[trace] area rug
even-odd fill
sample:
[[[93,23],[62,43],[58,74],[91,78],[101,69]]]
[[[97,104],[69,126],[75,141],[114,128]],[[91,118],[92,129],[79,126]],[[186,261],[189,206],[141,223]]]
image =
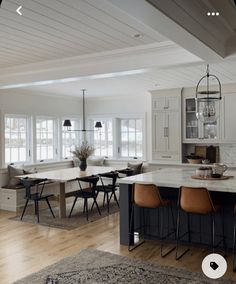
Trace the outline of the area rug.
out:
[[[51,214],[44,202],[41,202],[40,207],[40,225],[62,229],[71,230],[75,229],[91,222],[93,222],[105,217],[106,217],[119,211],[118,207],[114,200],[111,200],[109,214],[106,207],[102,207],[103,199],[101,196],[97,200],[101,213],[101,217],[99,214],[95,206],[93,210],[89,210],[89,218],[87,222],[86,213],[83,213],[83,200],[78,199],[76,204],[73,210],[71,218],[62,218],[64,219],[59,218],[59,210],[58,203],[54,201],[55,202],[50,202],[52,206],[54,214],[55,214],[56,218],[54,219]],[[22,221],[20,219],[21,212],[16,216],[8,219],[16,221],[31,223],[36,223],[37,225],[37,220],[33,210],[32,205],[28,207]],[[67,200],[67,204],[66,208],[67,210],[66,214],[68,217],[72,206],[73,199],[70,198],[70,200]],[[92,200],[89,200],[88,208],[91,208]]]
[[[180,269],[158,265],[143,261],[117,255],[92,249],[85,249],[73,256],[64,259],[38,272],[16,282],[13,283],[18,284],[78,284],[105,284],[122,284],[130,283],[128,284],[155,284],[159,283],[164,284],[197,284],[224,283],[222,284],[235,283],[230,280],[224,279],[212,281],[208,279],[201,273],[195,273]]]

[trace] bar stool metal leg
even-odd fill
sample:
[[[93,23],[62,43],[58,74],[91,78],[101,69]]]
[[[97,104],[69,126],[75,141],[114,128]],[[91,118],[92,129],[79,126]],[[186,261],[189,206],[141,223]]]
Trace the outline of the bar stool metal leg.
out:
[[[135,243],[135,238],[133,230],[134,220],[134,204],[132,204],[131,215],[130,220],[129,237],[129,243],[128,250],[131,251],[138,247],[139,246],[144,243],[144,240],[140,241],[136,244]],[[142,230],[142,225],[143,223],[141,219],[143,218],[140,218],[140,227]],[[143,208],[138,208],[140,209],[141,217],[142,217]],[[141,235],[140,233],[139,238]]]
[[[176,260],[182,259],[181,258],[191,249],[187,248],[181,255],[178,255],[179,240],[180,236],[180,219],[181,213],[179,208],[178,207],[177,221],[177,225],[176,240],[176,258],[175,256]]]
[[[163,220],[164,220],[163,214],[164,216],[163,212],[161,212],[163,210],[166,208],[168,211],[168,219],[169,217],[169,207],[162,207],[164,208],[160,208],[159,212],[160,212],[161,226],[160,234],[161,246],[161,255],[162,257],[166,257],[168,255],[177,248],[175,247],[177,246],[175,246],[168,250],[164,253],[163,252],[163,240],[164,240],[169,236],[173,234],[175,234],[175,239],[176,237],[176,233],[174,228],[174,231],[170,231],[169,228],[169,219],[168,222],[168,231],[166,235],[164,237],[163,234],[163,222],[164,224]]]

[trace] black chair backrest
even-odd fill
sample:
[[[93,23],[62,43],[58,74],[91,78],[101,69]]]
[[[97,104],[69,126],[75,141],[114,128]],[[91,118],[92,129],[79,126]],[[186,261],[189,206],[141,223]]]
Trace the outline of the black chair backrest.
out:
[[[41,184],[42,186],[40,194],[40,196],[42,195],[45,184],[45,181],[46,183],[47,179],[30,179],[26,177],[26,178],[21,179],[21,183],[22,183],[26,190],[26,192],[25,197],[30,199],[31,197],[31,191],[32,187],[34,187],[36,185]]]
[[[99,182],[99,177],[95,175],[93,175],[85,177],[77,178],[77,182],[78,181],[81,192],[83,193],[85,192],[81,184],[81,182],[89,183],[91,187],[92,193],[95,194],[96,187],[98,180]]]
[[[119,176],[118,172],[113,171],[109,172],[100,174],[99,175],[101,178],[102,185],[104,186],[103,178],[107,178],[112,180],[112,185],[110,185],[114,188],[116,185],[117,179]]]

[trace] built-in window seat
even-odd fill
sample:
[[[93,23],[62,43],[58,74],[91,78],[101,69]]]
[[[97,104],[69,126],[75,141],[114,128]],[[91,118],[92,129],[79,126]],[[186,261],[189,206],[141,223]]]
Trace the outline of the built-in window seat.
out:
[[[7,169],[0,169],[0,209],[10,211],[16,212],[20,210],[22,206],[24,206],[25,201],[24,197],[25,193],[25,188],[21,185],[11,186],[7,186],[9,178]],[[29,170],[33,168],[38,172],[48,171],[60,169],[74,167],[73,162],[68,160],[68,161],[57,162],[53,163],[45,163],[27,166],[23,169]],[[113,160],[104,160],[101,166],[103,166],[118,168],[127,168],[127,161]],[[53,193],[57,199],[59,192],[59,187],[57,183],[49,182],[45,187],[45,193]],[[72,197],[72,192],[78,190],[78,183],[75,181],[67,184],[66,191],[66,197]],[[151,168],[147,163],[143,163],[142,172],[147,172],[153,169],[153,165]],[[99,161],[95,159],[93,161],[88,162],[88,165],[94,165],[99,166],[95,163]],[[132,163],[139,163],[139,161],[132,161]],[[159,166],[155,166],[156,170]]]

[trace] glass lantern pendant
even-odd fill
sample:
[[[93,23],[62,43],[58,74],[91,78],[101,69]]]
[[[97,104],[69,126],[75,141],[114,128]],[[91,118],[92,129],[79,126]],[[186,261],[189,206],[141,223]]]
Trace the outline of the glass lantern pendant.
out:
[[[196,89],[196,115],[199,120],[204,123],[210,124],[216,122],[217,118],[218,120],[219,113],[217,110],[219,106],[218,105],[222,97],[221,96],[221,84],[217,76],[210,74],[209,69],[209,65],[207,65],[207,68],[206,75],[201,78],[198,83]],[[217,85],[214,85],[214,91],[210,86],[210,80],[211,78],[215,84],[216,81]]]

